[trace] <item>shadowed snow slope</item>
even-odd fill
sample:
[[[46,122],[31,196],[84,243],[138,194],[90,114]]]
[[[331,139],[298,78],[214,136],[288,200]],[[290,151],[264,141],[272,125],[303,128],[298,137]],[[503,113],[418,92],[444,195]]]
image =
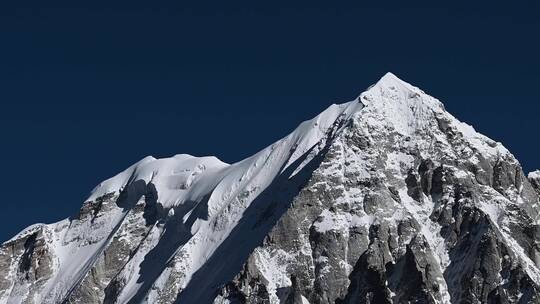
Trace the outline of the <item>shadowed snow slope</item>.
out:
[[[400,303],[407,302],[448,303],[500,301],[538,303],[540,277],[539,174],[535,171],[526,178],[516,159],[500,144],[478,133],[446,112],[441,102],[389,73],[354,101],[330,107],[316,117],[299,125],[292,133],[252,156],[234,164],[227,164],[214,157],[196,157],[184,154],[162,159],[147,157],[97,186],[76,215],[57,223],[32,225],[0,246],[0,303],[339,303]]]

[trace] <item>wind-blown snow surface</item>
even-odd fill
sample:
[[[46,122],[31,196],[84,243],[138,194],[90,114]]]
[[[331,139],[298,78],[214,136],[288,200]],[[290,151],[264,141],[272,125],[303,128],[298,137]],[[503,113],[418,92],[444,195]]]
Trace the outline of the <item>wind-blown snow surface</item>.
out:
[[[381,270],[377,273],[387,277],[380,293],[361,289],[369,285],[358,270],[359,261],[375,256],[387,265],[402,265],[401,258],[406,256],[423,266],[417,288],[428,294],[426,302],[447,303],[469,299],[469,287],[459,286],[459,280],[480,280],[499,295],[504,290],[510,302],[525,298],[536,301],[540,276],[537,244],[539,173],[531,173],[527,180],[513,156],[503,147],[448,114],[440,102],[389,73],[354,101],[330,107],[313,119],[303,123],[289,135],[254,155],[237,163],[227,164],[214,157],[199,157],[183,154],[163,159],[147,157],[95,188],[77,216],[50,225],[40,224],[31,226],[0,246],[0,303],[49,303],[72,302],[225,303],[241,301],[280,303],[289,299],[295,303],[351,301],[356,298],[400,302],[424,297],[400,287],[398,271]],[[492,233],[511,263],[497,261],[495,279],[476,276],[475,260],[465,263],[459,259],[467,255],[454,248],[464,244],[477,249],[479,243],[468,240],[456,222],[465,221],[461,209],[486,216],[483,229]],[[388,244],[372,249],[381,230],[376,227],[389,227],[388,240],[397,244],[389,249]],[[469,266],[471,276],[464,279],[454,269]],[[367,206],[371,197],[387,195],[379,205]],[[461,193],[456,184],[475,190],[474,197]],[[475,297],[479,301],[493,296],[482,291]],[[355,233],[364,240],[350,248]],[[516,226],[525,227],[523,235],[515,236]],[[404,225],[417,232],[412,234],[402,232]],[[519,273],[519,283],[513,283],[516,279],[508,271]],[[315,244],[330,242],[323,251]],[[280,227],[288,227],[287,233],[278,233]],[[339,258],[343,245],[348,249]],[[339,246],[339,239],[350,240]]]

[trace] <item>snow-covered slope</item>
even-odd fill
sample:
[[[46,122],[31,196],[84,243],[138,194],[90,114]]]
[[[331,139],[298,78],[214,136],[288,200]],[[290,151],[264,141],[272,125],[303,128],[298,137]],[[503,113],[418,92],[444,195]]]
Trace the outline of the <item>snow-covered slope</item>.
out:
[[[0,246],[0,303],[173,303],[357,303],[401,303],[405,302],[448,303],[502,301],[538,302],[540,278],[539,176],[533,172],[526,178],[517,161],[503,146],[478,133],[446,112],[439,101],[389,73],[354,101],[330,107],[313,119],[303,123],[289,135],[239,163],[227,164],[214,157],[196,157],[183,154],[164,159],[146,158],[96,187],[77,215],[57,223],[33,225]]]

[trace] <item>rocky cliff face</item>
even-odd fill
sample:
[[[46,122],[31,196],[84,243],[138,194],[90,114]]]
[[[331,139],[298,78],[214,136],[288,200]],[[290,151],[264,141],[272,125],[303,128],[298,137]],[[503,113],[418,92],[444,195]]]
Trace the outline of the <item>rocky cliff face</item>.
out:
[[[198,158],[182,154],[168,159],[147,158],[98,186],[76,216],[54,224],[31,226],[0,246],[0,303],[417,303],[540,303],[540,172],[524,174],[517,160],[500,144],[489,139],[447,113],[440,102],[388,73],[353,102],[332,106],[315,118],[300,125],[293,133],[244,161],[230,165],[211,157]]]

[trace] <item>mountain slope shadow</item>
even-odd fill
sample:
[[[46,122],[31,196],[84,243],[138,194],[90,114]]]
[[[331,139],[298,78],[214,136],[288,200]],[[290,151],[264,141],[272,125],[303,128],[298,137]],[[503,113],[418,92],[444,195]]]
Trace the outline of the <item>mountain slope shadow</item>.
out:
[[[328,139],[324,148],[295,175],[289,179],[291,175],[308,156],[313,147],[276,177],[272,182],[250,205],[245,211],[240,221],[233,229],[229,235],[215,251],[209,259],[194,275],[186,287],[177,297],[175,303],[211,303],[216,294],[218,288],[234,278],[240,271],[244,263],[256,247],[262,244],[264,238],[288,209],[302,188],[310,179],[314,170],[319,167],[329,148],[332,139]]]
[[[119,195],[114,202],[116,206],[122,209],[122,214],[121,218],[111,230],[108,234],[106,241],[94,252],[93,257],[81,266],[81,275],[72,282],[68,290],[61,301],[61,303],[71,303],[71,297],[94,266],[98,258],[105,253],[109,244],[120,228],[123,224],[126,217],[133,209],[140,199],[145,195],[145,206],[153,206],[156,202],[151,198],[155,197],[155,187],[151,186],[149,187],[144,180],[137,180],[129,183],[127,187],[120,191]],[[96,219],[104,212],[102,208],[105,201],[114,198],[114,193],[110,192],[103,195],[95,199],[95,201],[87,201],[81,208],[78,214],[69,218],[70,224],[69,229],[83,217],[85,213],[92,212],[91,221],[92,225]],[[144,218],[148,222],[149,219],[145,212]]]
[[[155,189],[155,186],[150,182],[147,187],[152,190],[152,203],[145,206],[144,212],[143,216],[147,225],[164,226],[160,235],[158,243],[146,254],[140,265],[139,276],[136,282],[142,284],[135,296],[129,302],[137,304],[165,268],[171,257],[173,257],[179,247],[183,245],[192,237],[191,230],[191,226],[196,218],[207,219],[208,215],[205,202],[209,197],[205,197],[200,201],[187,201],[183,204],[173,208],[174,216],[168,217],[166,216],[169,209],[165,210],[158,202],[158,193]],[[106,296],[104,301],[105,303],[114,302],[121,290],[114,280],[107,287],[105,291]],[[184,216],[195,208],[195,210],[185,223],[183,220]]]

